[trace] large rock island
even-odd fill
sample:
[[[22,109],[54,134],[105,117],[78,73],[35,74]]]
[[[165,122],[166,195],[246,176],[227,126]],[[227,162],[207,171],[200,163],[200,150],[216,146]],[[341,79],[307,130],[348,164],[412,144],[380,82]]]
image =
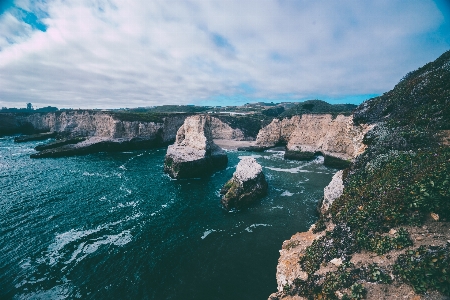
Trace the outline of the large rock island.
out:
[[[246,207],[263,197],[267,194],[268,186],[263,173],[261,165],[258,164],[254,158],[248,157],[244,157],[238,164],[235,172],[230,180],[225,184],[220,193],[223,195],[221,202],[226,209],[238,208],[237,209]]]
[[[203,177],[212,173],[216,170],[225,168],[228,162],[227,154],[213,142],[211,123],[211,117],[207,115],[197,115],[186,118],[183,125],[179,129],[176,136],[176,142],[168,147],[164,165],[164,171],[172,177],[177,179]]]

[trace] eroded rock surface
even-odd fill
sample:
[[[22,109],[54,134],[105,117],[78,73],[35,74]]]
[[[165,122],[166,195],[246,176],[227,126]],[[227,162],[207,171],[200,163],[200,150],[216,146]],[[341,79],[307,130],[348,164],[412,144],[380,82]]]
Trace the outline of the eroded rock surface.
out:
[[[281,120],[275,119],[267,126],[261,129],[256,140],[256,146],[263,148],[273,147],[279,144],[285,144],[292,157],[295,157],[295,151],[299,152],[314,153],[319,152],[326,155],[346,160],[352,159],[364,151],[365,147],[362,141],[365,133],[373,127],[366,125],[355,125],[353,122],[353,116],[338,115],[335,119],[331,114],[304,114],[301,116],[297,116]],[[296,156],[303,157],[300,154]]]
[[[343,170],[340,170],[334,175],[331,181],[324,189],[324,196],[320,210],[322,214],[325,214],[326,212],[331,206],[335,199],[336,199],[342,195],[344,189],[343,180]]]
[[[31,155],[32,158],[53,157],[67,156],[92,153],[103,151],[125,151],[150,148],[160,146],[171,142],[175,139],[178,128],[182,125],[187,115],[183,114],[176,114],[162,118],[161,120],[153,122],[122,120],[107,112],[85,111],[71,111],[55,112],[44,114],[37,113],[23,117],[20,122],[27,124],[36,132],[49,131],[65,138],[49,145],[43,145],[35,149],[40,152]],[[20,138],[26,139],[30,137],[25,136]]]
[[[234,140],[239,141],[249,140],[249,138],[245,136],[242,130],[238,128],[233,128],[229,125],[219,119],[215,117],[211,117],[211,128],[214,139],[230,140]]]
[[[226,167],[228,160],[226,153],[213,142],[211,126],[211,117],[206,115],[199,115],[186,118],[183,125],[179,129],[176,136],[176,142],[168,147],[164,165],[164,171],[169,174],[173,179],[203,177],[210,174],[216,170]]]
[[[268,185],[263,174],[261,165],[258,164],[254,158],[248,157],[244,157],[238,164],[233,176],[223,187],[220,193],[223,195],[221,202],[226,209],[238,208],[237,209],[246,207],[265,196],[267,193]]]

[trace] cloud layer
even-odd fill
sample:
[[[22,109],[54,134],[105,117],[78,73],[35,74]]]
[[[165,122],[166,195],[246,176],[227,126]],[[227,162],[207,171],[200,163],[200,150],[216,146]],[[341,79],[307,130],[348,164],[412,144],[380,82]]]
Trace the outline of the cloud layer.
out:
[[[0,17],[0,105],[23,107],[27,101],[39,107],[50,105],[61,107],[102,108],[145,106],[167,104],[234,104],[260,100],[283,101],[313,98],[347,100],[382,93],[390,89],[408,72],[434,59],[450,47],[450,31],[442,30],[447,24],[442,8],[432,1],[345,1],[229,0],[225,1],[147,0],[120,1],[116,0],[54,0],[42,1],[17,0]]]

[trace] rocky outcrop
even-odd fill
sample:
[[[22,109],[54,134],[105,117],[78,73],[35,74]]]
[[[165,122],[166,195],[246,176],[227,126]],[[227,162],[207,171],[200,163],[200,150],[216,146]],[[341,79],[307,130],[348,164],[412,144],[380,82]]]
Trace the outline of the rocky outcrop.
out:
[[[279,144],[286,144],[290,157],[310,157],[315,153],[320,153],[325,156],[329,156],[346,160],[352,159],[364,151],[365,147],[362,141],[364,136],[372,127],[364,124],[360,125],[353,124],[353,116],[338,115],[335,119],[331,114],[304,114],[301,116],[295,116],[289,119],[288,118],[281,120],[275,119],[267,126],[261,129],[257,137],[256,146],[264,148],[273,147]],[[306,152],[308,155],[302,155],[301,152]]]
[[[221,148],[214,144],[212,135],[211,124],[211,117],[206,115],[197,115],[186,118],[183,125],[178,130],[175,143],[168,147],[164,165],[164,171],[172,177],[177,179],[203,177],[210,174],[216,170],[221,169],[226,167],[228,160],[226,153]]]
[[[324,197],[321,205],[320,210],[322,214],[325,214],[326,212],[331,206],[335,199],[336,199],[342,195],[344,187],[343,182],[343,170],[340,170],[334,175],[331,181],[324,189]]]
[[[40,148],[35,150],[46,152],[34,154],[33,157],[46,157],[82,154],[103,151],[119,151],[166,145],[174,141],[178,130],[190,114],[174,114],[163,116],[152,122],[128,120],[122,118],[121,114],[87,110],[73,110],[69,111],[60,111],[48,113],[39,113],[19,115],[15,114],[0,114],[0,134],[51,132],[57,133],[57,140],[62,136],[63,141],[58,141],[47,147]],[[233,127],[216,117],[211,117],[211,130],[213,139],[233,140],[237,141],[254,140],[254,137],[247,136],[241,129]],[[86,143],[73,144],[80,137],[86,138]]]
[[[160,146],[166,144],[175,140],[177,130],[183,123],[187,115],[185,114],[176,114],[164,117],[160,120],[152,122],[122,120],[112,113],[104,112],[75,110],[73,111],[66,111],[43,114],[38,113],[20,117],[19,120],[21,124],[28,124],[34,131],[43,132],[41,131],[55,132],[59,136],[64,138],[47,146],[44,145],[35,149],[42,152],[30,155],[34,158],[70,156],[74,155],[92,153],[103,151],[123,151],[150,148]],[[28,137],[18,137],[18,141],[24,139],[28,139]]]
[[[68,145],[71,144],[76,144],[84,141],[87,138],[81,137],[76,137],[72,138],[65,138],[51,142],[46,144],[42,144],[35,147],[36,152],[37,151],[41,151],[49,149],[58,148],[62,146]]]
[[[235,208],[240,209],[248,206],[265,196],[267,194],[268,186],[263,173],[261,165],[258,164],[254,158],[248,157],[244,157],[238,164],[233,176],[223,187],[220,192],[223,196],[221,202],[226,209],[230,209]]]
[[[153,148],[161,145],[159,141],[155,139],[132,138],[128,139],[124,138],[117,138],[117,139],[105,137],[91,137],[87,139],[79,138],[79,142],[75,143],[71,143],[74,139],[68,141],[62,141],[63,146],[52,147],[52,143],[44,150],[30,155],[31,158],[65,157],[66,156],[82,155],[100,152],[108,152],[127,151],[145,149]]]
[[[355,123],[377,124],[363,139],[367,147],[362,155],[357,154],[365,147],[348,147],[349,144],[336,141],[322,145],[322,149],[331,151],[328,145],[355,159],[347,171],[337,173],[324,191],[325,196],[320,218],[308,232],[298,233],[283,244],[277,268],[278,292],[271,295],[269,299],[337,298],[398,299],[448,299],[450,279],[444,275],[449,273],[450,235],[448,217],[450,213],[448,187],[450,151],[442,136],[442,130],[448,130],[450,101],[450,51],[446,51],[440,58],[408,74],[390,91],[378,97],[370,99],[357,108],[353,116]],[[317,144],[313,139],[293,136],[290,142],[299,143],[301,150]],[[356,134],[358,142],[362,134]],[[372,126],[365,125],[364,131]],[[422,203],[418,206],[416,198]]]
[[[45,133],[41,133],[23,136],[21,136],[14,138],[14,142],[19,143],[31,141],[38,141],[56,137],[57,133],[55,132],[49,132]]]
[[[0,113],[0,136],[16,134],[20,133],[31,134],[36,133],[32,125],[26,121],[24,116],[18,116],[18,114],[10,113]]]
[[[299,263],[300,258],[304,255],[306,248],[312,244],[312,242],[324,234],[317,234],[313,233],[311,228],[309,231],[296,233],[290,239],[283,242],[282,248],[280,251],[280,256],[278,262],[276,276],[278,292],[271,295],[268,299],[304,299],[306,298],[296,296],[299,298],[291,297],[283,294],[284,287],[292,285],[296,279],[306,280],[308,278],[308,274],[302,269]]]
[[[238,128],[233,128],[229,125],[226,123],[215,117],[211,117],[211,125],[212,135],[214,139],[233,140],[240,141],[249,140],[249,138],[245,136],[242,130]]]

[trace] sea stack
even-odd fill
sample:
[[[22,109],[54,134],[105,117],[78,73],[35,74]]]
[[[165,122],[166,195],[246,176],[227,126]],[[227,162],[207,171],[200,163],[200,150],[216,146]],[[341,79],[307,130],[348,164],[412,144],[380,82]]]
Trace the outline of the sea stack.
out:
[[[240,209],[248,206],[263,197],[267,194],[268,186],[263,173],[261,165],[258,164],[254,158],[246,157],[239,162],[233,176],[223,187],[220,192],[223,196],[221,201],[224,207],[229,210],[233,208]]]
[[[185,178],[194,178],[203,177],[211,174],[215,171],[227,167],[228,159],[226,153],[218,146],[213,142],[211,126],[211,117],[207,115],[197,115],[186,118],[183,125],[178,129],[175,143],[168,147],[164,165],[164,171],[169,174],[172,178],[178,179]]]

